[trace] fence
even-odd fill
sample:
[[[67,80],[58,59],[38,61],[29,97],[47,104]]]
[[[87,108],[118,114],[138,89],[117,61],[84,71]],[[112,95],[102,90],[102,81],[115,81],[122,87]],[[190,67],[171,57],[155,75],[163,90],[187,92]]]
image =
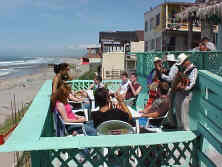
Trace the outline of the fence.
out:
[[[49,110],[51,90],[51,81],[46,81],[38,93],[22,121],[4,145],[0,147],[0,152],[31,151],[32,167],[65,166],[143,166],[216,166],[214,161],[209,155],[209,149],[214,148],[220,155],[222,152],[222,125],[220,121],[222,117],[221,109],[222,105],[219,101],[221,96],[222,78],[205,70],[199,72],[199,82],[200,88],[197,92],[196,97],[197,101],[192,104],[191,113],[195,113],[195,117],[194,121],[197,125],[194,131],[178,131],[155,133],[139,134],[99,136],[79,136],[55,137],[53,125],[52,114]],[[162,56],[164,53],[148,54],[143,53],[136,56],[147,60],[142,63],[144,71],[138,68],[139,79],[145,84],[145,76],[152,67],[152,60],[155,55]],[[92,81],[74,81],[70,82],[74,90],[87,88]],[[120,81],[104,81],[109,83],[108,86],[115,85]],[[203,67],[208,68],[205,64],[201,63],[197,65],[201,68]],[[215,53],[217,61],[219,60],[218,55],[220,53]],[[205,63],[205,58],[198,57],[198,60],[204,60]],[[118,86],[113,86],[112,89],[115,90]],[[215,63],[220,65],[219,61]]]
[[[197,84],[199,85],[199,89],[194,92],[192,100],[190,107],[190,125],[191,129],[197,131],[201,137],[200,150],[198,150],[198,154],[200,165],[204,166],[219,166],[219,162],[222,162],[222,156],[220,155],[222,152],[222,139],[222,125],[219,120],[222,116],[222,111],[221,113],[222,106],[219,101],[222,95],[220,90],[222,87],[222,78],[219,76],[222,76],[222,52],[185,52],[189,56],[190,60],[198,67],[199,71],[199,79]],[[139,77],[139,80],[143,87],[145,93],[147,90],[146,77],[154,67],[153,64],[153,57],[161,57],[164,61],[165,55],[173,53],[177,56],[181,53],[185,53],[183,52],[150,52],[148,53],[137,53],[137,73]],[[218,161],[214,160],[218,157]]]

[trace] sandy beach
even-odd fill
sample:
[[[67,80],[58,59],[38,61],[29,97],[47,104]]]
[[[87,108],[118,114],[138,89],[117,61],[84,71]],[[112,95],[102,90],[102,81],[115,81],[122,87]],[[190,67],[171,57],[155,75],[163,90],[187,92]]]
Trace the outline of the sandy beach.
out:
[[[37,73],[21,76],[19,77],[0,80],[0,110],[0,124],[2,124],[6,118],[10,115],[11,111],[11,102],[15,95],[16,107],[17,108],[21,108],[22,104],[30,103],[46,80],[51,80],[54,76],[55,75],[52,68],[44,67],[45,68],[41,68],[39,73]],[[66,62],[70,64],[79,64],[80,60],[79,59],[71,58],[64,58],[63,57],[62,62]],[[75,72],[75,70],[71,68],[71,74],[76,77],[80,75],[86,71],[87,69],[84,68],[80,66],[80,72]]]
[[[5,119],[7,119],[11,113],[11,100],[15,97],[16,105],[16,109],[21,108],[22,104],[30,103],[46,80],[51,80],[54,76],[55,75],[52,68],[44,67],[46,68],[41,68],[39,73],[36,73],[28,75],[21,76],[19,77],[0,80],[0,112],[0,124],[4,123]],[[13,153],[0,153],[0,160],[2,163],[1,165],[5,167],[9,167],[14,166],[13,164],[14,160],[14,156]],[[71,69],[71,74],[76,77],[77,77],[89,70],[89,68],[85,66],[78,66],[80,67],[78,72],[77,72],[73,69]],[[79,59],[71,58],[63,58],[62,62],[66,62],[70,64],[77,64],[81,63]]]

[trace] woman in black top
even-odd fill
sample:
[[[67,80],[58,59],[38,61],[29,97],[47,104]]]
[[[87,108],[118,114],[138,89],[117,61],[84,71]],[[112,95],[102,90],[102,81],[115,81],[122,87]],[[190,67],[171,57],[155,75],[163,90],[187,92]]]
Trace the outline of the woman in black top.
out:
[[[120,120],[125,122],[129,122],[132,120],[132,116],[129,110],[123,101],[123,98],[119,95],[116,97],[119,103],[121,109],[113,108],[112,107],[108,91],[104,88],[100,88],[95,91],[95,98],[96,106],[97,104],[100,108],[100,110],[96,112],[92,112],[92,119],[94,122],[94,127],[96,128],[102,123],[106,121],[113,120]]]

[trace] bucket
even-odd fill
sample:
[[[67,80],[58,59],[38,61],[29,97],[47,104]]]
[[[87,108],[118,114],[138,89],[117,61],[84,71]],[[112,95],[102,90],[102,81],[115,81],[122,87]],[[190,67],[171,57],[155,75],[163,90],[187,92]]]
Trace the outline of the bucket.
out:
[[[3,145],[4,143],[4,136],[2,135],[0,135],[0,145]]]

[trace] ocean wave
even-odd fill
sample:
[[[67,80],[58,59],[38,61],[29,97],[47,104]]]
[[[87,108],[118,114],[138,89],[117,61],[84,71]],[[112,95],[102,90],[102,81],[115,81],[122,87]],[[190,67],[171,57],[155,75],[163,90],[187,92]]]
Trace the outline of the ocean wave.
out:
[[[12,61],[0,61],[0,66],[12,66],[25,65],[40,64],[46,64],[49,62],[42,57],[38,58],[35,58],[26,60]]]
[[[0,69],[0,76],[5,76],[11,73],[12,71],[8,69]]]

